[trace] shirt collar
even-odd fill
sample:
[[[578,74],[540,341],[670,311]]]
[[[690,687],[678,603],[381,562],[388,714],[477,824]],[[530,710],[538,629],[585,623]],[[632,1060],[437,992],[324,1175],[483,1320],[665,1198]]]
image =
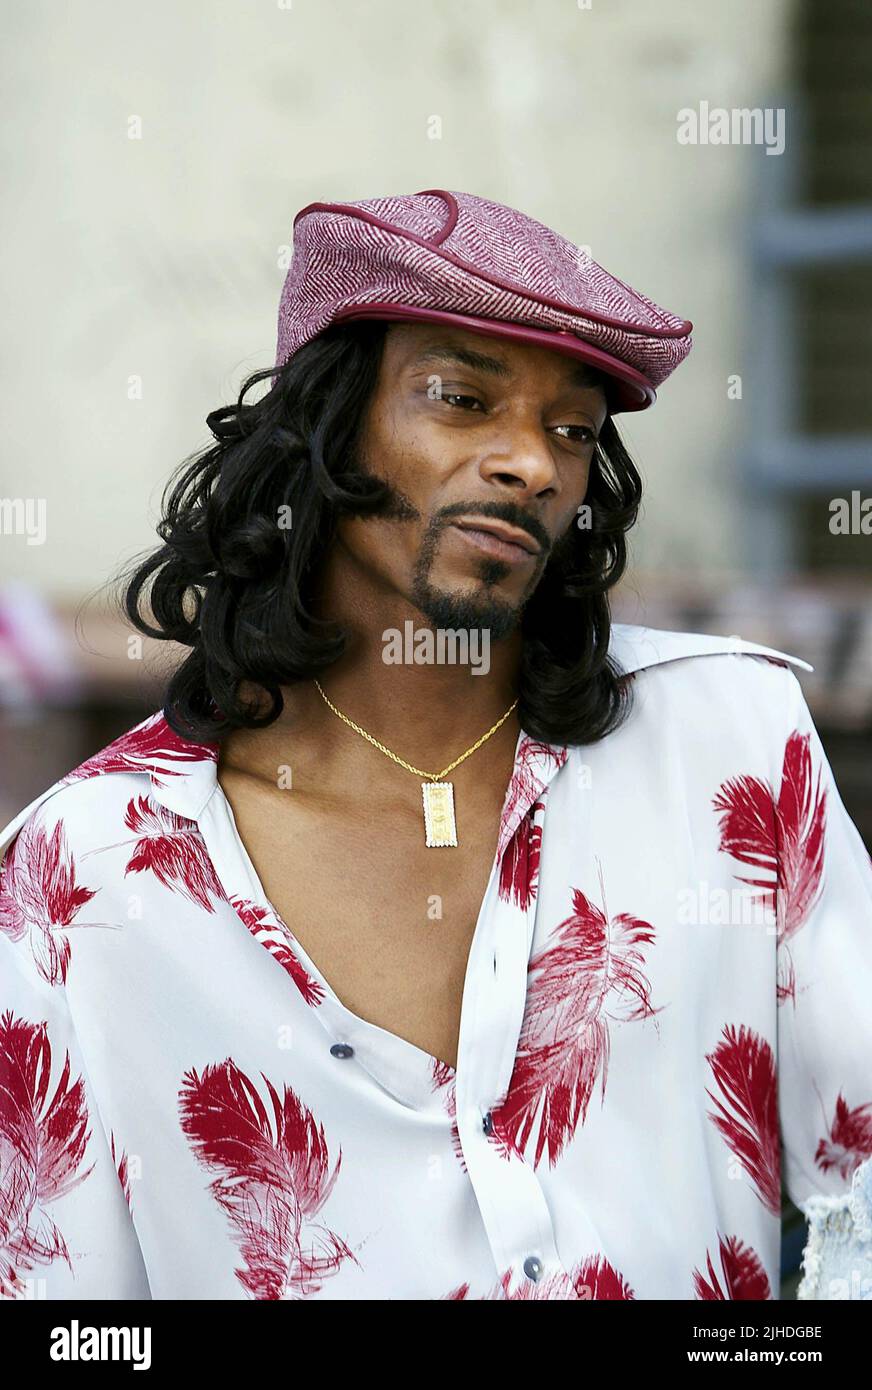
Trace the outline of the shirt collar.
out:
[[[149,774],[152,799],[175,813],[196,821],[217,785],[219,743],[197,744],[181,739],[168,725],[162,713],[157,713],[112,744],[94,759],[88,775],[98,772],[142,770]],[[565,746],[532,739],[522,731],[517,740],[513,768],[502,810],[497,853],[501,856],[519,824],[542,794],[552,778],[569,756]]]
[[[176,813],[196,821],[217,785],[218,743],[197,744],[179,737],[158,711],[77,769],[75,776],[118,770],[147,772],[154,801]],[[612,623],[608,653],[624,675],[677,659],[720,653],[755,653],[813,670],[811,665],[798,657],[733,636],[678,632],[631,624]],[[497,854],[501,857],[518,826],[570,756],[568,746],[534,739],[522,731],[517,741],[513,768],[502,809]]]
[[[121,736],[78,767],[65,780],[72,781],[115,772],[142,773],[149,777],[152,797],[158,803],[177,814],[196,820],[217,783],[218,743],[199,744],[180,737],[168,724],[162,712],[157,712]]]

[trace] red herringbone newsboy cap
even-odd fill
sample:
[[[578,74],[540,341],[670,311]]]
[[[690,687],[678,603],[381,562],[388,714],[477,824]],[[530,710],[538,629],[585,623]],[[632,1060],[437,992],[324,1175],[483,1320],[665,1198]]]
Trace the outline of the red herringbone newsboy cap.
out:
[[[690,352],[692,324],[662,308],[609,273],[569,240],[522,212],[469,193],[432,189],[409,195],[393,195],[352,202],[314,202],[301,209],[294,219],[293,253],[279,305],[276,369],[331,323],[362,318],[443,323],[546,347],[577,357],[601,369],[610,378],[609,407],[612,412],[642,410],[654,403],[657,388]]]

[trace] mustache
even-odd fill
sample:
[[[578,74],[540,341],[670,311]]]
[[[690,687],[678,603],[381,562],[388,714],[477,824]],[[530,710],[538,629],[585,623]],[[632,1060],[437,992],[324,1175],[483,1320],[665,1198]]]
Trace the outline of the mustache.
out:
[[[427,541],[432,545],[437,535],[458,516],[474,515],[501,520],[526,532],[540,547],[542,559],[548,556],[556,542],[539,519],[517,504],[507,499],[473,499],[452,503],[440,508],[429,517],[426,527]],[[383,490],[382,502],[370,513],[385,519],[404,521],[421,519],[421,513],[406,494],[386,479],[370,474]]]
[[[552,549],[554,542],[542,523],[523,508],[507,499],[503,500],[490,499],[484,501],[474,500],[452,503],[436,511],[430,519],[429,529],[441,528],[451,523],[455,517],[470,515],[501,520],[526,532],[539,546],[544,557]]]

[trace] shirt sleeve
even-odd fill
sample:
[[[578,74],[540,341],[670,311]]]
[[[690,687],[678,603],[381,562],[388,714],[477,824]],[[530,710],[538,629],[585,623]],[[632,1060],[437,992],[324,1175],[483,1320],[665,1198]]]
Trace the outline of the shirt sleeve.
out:
[[[46,866],[38,864],[21,865],[21,844],[16,835],[0,855],[0,1300],[54,1299],[150,1299],[151,1295],[131,1212],[125,1156],[114,1154],[114,1138],[105,1132],[62,983],[49,981],[44,954],[35,953],[34,935],[45,937],[45,921],[39,922],[39,897],[32,890]],[[40,822],[46,811],[41,807],[28,824]]]
[[[777,872],[778,1107],[786,1190],[810,1223],[798,1298],[872,1299],[872,859],[843,803],[797,676],[789,671],[790,692],[778,799],[775,809]]]

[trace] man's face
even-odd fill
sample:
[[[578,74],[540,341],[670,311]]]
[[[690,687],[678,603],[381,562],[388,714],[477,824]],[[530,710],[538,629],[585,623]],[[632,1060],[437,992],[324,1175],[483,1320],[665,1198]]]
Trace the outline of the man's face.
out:
[[[378,516],[340,518],[337,541],[379,584],[411,601],[436,628],[488,627],[495,639],[514,629],[555,545],[575,523],[586,492],[597,437],[608,413],[603,388],[588,384],[584,363],[554,351],[485,336],[471,331],[425,324],[401,325],[388,328],[376,390],[363,425],[360,466],[390,486],[392,505]]]

